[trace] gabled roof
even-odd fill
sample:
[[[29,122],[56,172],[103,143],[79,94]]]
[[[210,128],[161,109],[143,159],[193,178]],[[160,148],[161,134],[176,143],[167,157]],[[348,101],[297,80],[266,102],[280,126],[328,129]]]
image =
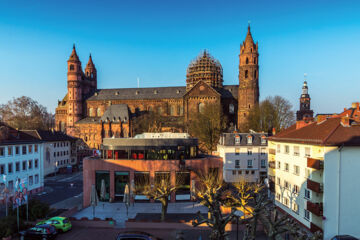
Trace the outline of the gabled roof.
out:
[[[204,86],[203,89],[207,88],[208,89],[214,94],[218,96],[220,96],[222,95],[207,83],[204,81],[201,80],[199,81],[189,90],[188,91],[185,95],[191,95],[192,93],[193,92],[197,90],[199,91],[200,90],[200,94],[199,92],[196,94],[198,97],[199,93],[200,95],[204,93],[201,92],[201,86]],[[204,94],[207,95],[209,94]]]
[[[9,145],[27,143],[36,143],[40,142],[40,140],[22,131],[17,130],[13,128],[2,122],[0,122],[0,145]]]
[[[308,125],[298,129],[296,129],[296,123],[287,129],[269,138],[269,140],[277,141],[281,142],[300,143],[316,145],[333,146],[339,146],[343,145],[348,146],[360,146],[360,127],[357,123],[347,126],[341,123],[341,118],[329,118],[321,122],[313,122]]]
[[[220,139],[220,145],[229,146],[267,146],[267,141],[263,144],[262,145],[262,141],[261,141],[263,137],[267,138],[268,134],[266,133],[222,133]],[[247,139],[248,137],[252,137],[252,143],[248,145],[248,141]],[[235,140],[236,138],[240,138],[240,143],[236,144]]]
[[[127,105],[125,104],[115,104],[117,105],[112,105],[107,108],[105,112],[101,118],[101,120],[105,122],[106,121],[108,120],[112,122],[127,121],[129,120],[129,110]]]
[[[22,131],[40,140],[45,141],[71,141],[76,139],[60,131],[44,130],[24,130]]]

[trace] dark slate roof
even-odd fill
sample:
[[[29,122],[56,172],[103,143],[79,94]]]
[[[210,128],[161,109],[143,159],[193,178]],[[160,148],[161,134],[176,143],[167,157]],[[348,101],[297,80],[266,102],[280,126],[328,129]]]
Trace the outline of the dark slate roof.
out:
[[[186,91],[186,86],[176,86],[174,87],[165,87],[143,88],[131,88],[109,89],[99,89],[95,94],[88,98],[89,101],[104,100],[130,100],[153,99],[168,99],[181,98],[185,95]],[[238,92],[238,85],[226,85],[221,89],[216,90],[225,98],[233,98],[231,97],[237,98]]]
[[[100,123],[100,117],[88,117],[84,118],[76,122],[76,124],[87,124],[96,123]]]
[[[262,137],[266,137],[265,138],[269,135],[266,133],[222,133],[219,142],[220,145],[229,146],[267,146],[267,139],[265,144],[261,144],[261,141]],[[250,144],[248,144],[247,137],[250,136],[252,137],[252,143]],[[239,137],[240,139],[240,144],[236,144],[235,139],[235,138]]]
[[[45,141],[71,141],[76,139],[72,137],[67,135],[64,133],[59,131],[45,130],[24,130],[22,131],[40,140]]]
[[[116,104],[108,107],[105,112],[101,118],[101,120],[105,122],[105,121],[109,120],[113,122],[119,122],[120,119],[123,123],[125,120],[125,122],[129,120],[129,113],[128,106],[125,104]]]
[[[32,143],[36,143],[40,142],[40,140],[22,131],[19,131],[11,127],[4,123],[0,122],[0,145],[10,145],[15,144]]]

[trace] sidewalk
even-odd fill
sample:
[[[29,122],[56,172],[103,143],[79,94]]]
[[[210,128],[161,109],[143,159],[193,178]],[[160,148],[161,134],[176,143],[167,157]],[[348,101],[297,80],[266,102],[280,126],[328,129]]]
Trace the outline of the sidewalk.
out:
[[[128,210],[128,217],[126,214],[126,208],[124,203],[117,203],[99,202],[98,206],[95,207],[95,217],[102,219],[109,218],[113,218],[116,222],[116,226],[121,228],[125,227],[125,221],[129,218],[135,218],[137,213],[161,213],[161,203],[135,203],[134,206],[130,206]],[[208,209],[198,203],[188,202],[179,202],[175,203],[169,203],[168,209],[168,213],[192,213],[195,215],[199,211],[202,213],[207,213]],[[86,217],[89,219],[93,219],[93,207],[90,207],[83,209],[74,215],[72,216],[80,220],[82,217]]]

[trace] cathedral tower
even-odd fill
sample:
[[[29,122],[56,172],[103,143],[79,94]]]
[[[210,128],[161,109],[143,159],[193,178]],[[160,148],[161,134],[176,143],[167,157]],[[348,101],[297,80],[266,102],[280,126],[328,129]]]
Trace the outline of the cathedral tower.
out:
[[[296,120],[299,121],[304,119],[305,118],[313,118],[313,112],[310,108],[310,101],[311,99],[308,93],[308,89],[307,82],[306,79],[303,84],[301,97],[300,98],[300,107],[299,111],[296,112]]]
[[[248,114],[253,107],[259,103],[259,81],[258,48],[258,43],[254,43],[250,30],[250,26],[249,24],[247,35],[244,42],[240,45],[239,66],[239,83],[238,106],[238,128],[241,129],[247,121]]]
[[[97,88],[97,71],[94,64],[92,60],[92,58],[91,54],[90,54],[88,62],[85,69],[85,77],[90,81],[91,91],[92,92],[94,92]]]
[[[67,60],[68,66],[67,80],[68,86],[68,98],[67,121],[67,133],[71,135],[71,130],[75,123],[82,118],[82,112],[83,114],[82,107],[82,78],[83,74],[80,61],[78,57],[75,48],[74,44],[71,55],[68,61]]]

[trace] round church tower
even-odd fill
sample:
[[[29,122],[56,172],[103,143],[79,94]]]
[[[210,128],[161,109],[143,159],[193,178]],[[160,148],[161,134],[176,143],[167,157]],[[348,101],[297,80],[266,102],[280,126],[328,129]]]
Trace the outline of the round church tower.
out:
[[[223,70],[221,65],[219,61],[214,59],[205,49],[197,58],[190,63],[187,70],[186,79],[186,91],[190,90],[194,85],[201,80],[208,84],[212,87],[217,88],[223,88]]]

